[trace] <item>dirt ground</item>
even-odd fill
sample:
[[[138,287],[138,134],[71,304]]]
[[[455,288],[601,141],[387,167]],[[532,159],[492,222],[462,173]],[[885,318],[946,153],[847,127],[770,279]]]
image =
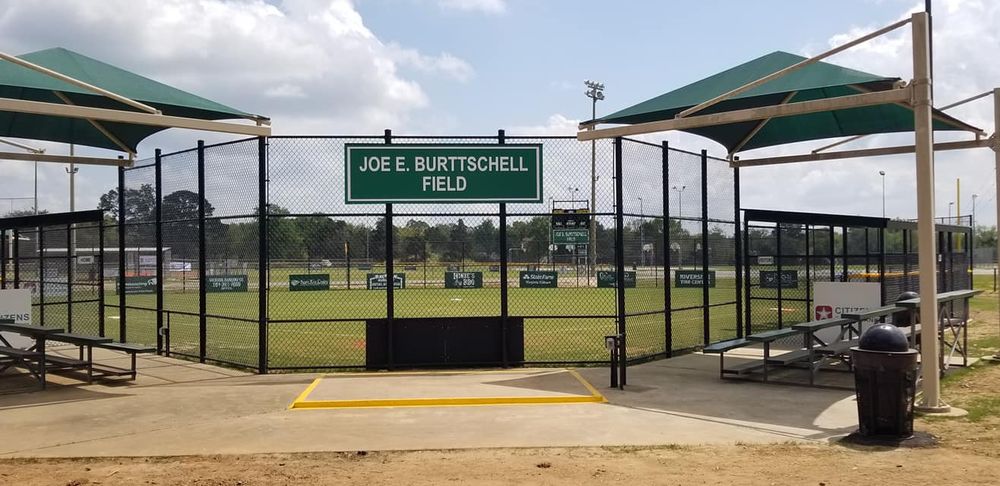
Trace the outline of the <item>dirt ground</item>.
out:
[[[567,485],[620,483],[643,484],[851,485],[856,484],[999,484],[1000,472],[1000,364],[983,362],[972,370],[961,370],[944,382],[943,396],[950,404],[970,410],[970,416],[956,419],[920,418],[914,427],[940,438],[936,447],[905,449],[844,445],[839,443],[615,448],[494,449],[438,451],[281,454],[242,456],[190,456],[155,458],[0,459],[0,485],[213,485],[352,484],[497,484]],[[978,325],[970,333],[970,339],[995,339],[995,312],[977,312]]]

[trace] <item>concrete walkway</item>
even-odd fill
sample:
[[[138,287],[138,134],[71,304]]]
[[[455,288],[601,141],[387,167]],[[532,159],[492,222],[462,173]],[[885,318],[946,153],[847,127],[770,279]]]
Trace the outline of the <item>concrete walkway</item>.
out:
[[[87,385],[66,377],[54,377],[55,384],[48,391],[0,395],[0,457],[55,456],[145,456],[200,454],[511,447],[685,444],[751,442],[820,441],[850,432],[856,427],[855,406],[852,392],[719,380],[716,357],[695,354],[629,368],[629,386],[624,392],[607,389],[607,369],[578,370],[610,403],[362,408],[327,410],[288,410],[289,405],[314,381],[318,374],[254,375],[162,357],[142,358],[137,382],[109,382]],[[387,393],[376,376],[371,380],[344,380],[384,397]],[[22,379],[6,372],[0,390]],[[382,380],[405,392],[406,380]],[[325,390],[326,397],[338,397],[334,391]],[[344,395],[359,396],[357,390]],[[455,396],[462,396],[460,385]]]

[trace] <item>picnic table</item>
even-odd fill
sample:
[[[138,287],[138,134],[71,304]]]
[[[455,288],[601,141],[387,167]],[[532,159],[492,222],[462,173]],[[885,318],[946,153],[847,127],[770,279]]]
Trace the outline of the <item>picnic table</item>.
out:
[[[939,368],[942,373],[947,370],[955,354],[958,353],[963,357],[962,366],[968,366],[967,345],[967,327],[969,320],[969,299],[983,292],[982,290],[957,290],[937,294],[936,299],[939,305],[937,336],[941,344],[939,356]],[[908,309],[918,318],[921,298],[912,299],[896,302],[898,306]],[[910,324],[911,332],[910,331],[911,346],[915,346],[916,336],[921,332],[922,326],[915,317]],[[956,316],[955,311],[955,304],[961,302],[960,315]],[[948,360],[945,359],[945,351],[948,347]]]
[[[15,365],[23,365],[28,371],[39,382],[42,389],[46,389],[46,367],[47,359],[45,347],[47,338],[54,334],[62,333],[63,329],[38,326],[16,323],[11,320],[2,320],[0,324],[0,332],[4,331],[18,334],[34,340],[34,345],[25,349],[12,346],[0,333],[0,365],[0,373]]]

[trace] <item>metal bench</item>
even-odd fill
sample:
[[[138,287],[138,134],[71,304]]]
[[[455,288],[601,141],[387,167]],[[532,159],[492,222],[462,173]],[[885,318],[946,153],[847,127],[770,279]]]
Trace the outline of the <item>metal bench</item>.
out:
[[[137,373],[136,362],[136,355],[141,353],[143,354],[156,353],[156,348],[152,346],[130,343],[120,343],[111,342],[107,343],[95,344],[94,347],[116,351],[125,353],[130,355],[131,360],[129,369],[100,364],[97,368],[102,374],[110,376],[110,375],[123,376],[130,375],[133,381],[136,377]]]
[[[728,373],[733,374],[742,374],[762,365],[757,363],[749,363],[729,369],[725,368],[724,358],[724,354],[729,351],[747,346],[753,343],[743,338],[738,338],[729,340],[713,343],[703,348],[702,352],[708,354],[719,354],[720,359],[719,364],[719,370],[720,378],[724,378],[724,375]]]
[[[762,361],[763,375],[763,382],[768,382],[769,368],[769,363],[775,363],[779,360],[784,360],[780,357],[774,357],[770,356],[770,347],[771,343],[780,339],[786,338],[798,335],[803,332],[794,328],[782,328],[749,335],[746,339],[749,341],[763,344],[764,356]],[[789,356],[796,359],[789,361],[800,360],[801,356]],[[782,364],[788,364],[783,362]]]

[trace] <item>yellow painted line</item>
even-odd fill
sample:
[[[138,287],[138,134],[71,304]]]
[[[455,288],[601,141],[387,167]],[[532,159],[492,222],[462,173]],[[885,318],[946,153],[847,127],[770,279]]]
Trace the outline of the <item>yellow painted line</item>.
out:
[[[452,375],[456,376],[465,375],[504,374],[522,374],[535,376],[538,375],[551,374],[568,371],[562,368],[544,369],[509,369],[487,370],[453,371],[455,370],[429,371],[390,371],[368,372],[341,372],[331,373],[327,375],[331,378],[342,377],[367,377],[372,378],[390,376],[429,376]]]
[[[592,397],[599,399],[598,401],[602,403],[607,402],[606,398],[591,384],[585,379],[576,371],[572,369],[569,369],[568,372],[573,376],[590,392]]]
[[[296,398],[288,408],[293,409],[298,408],[296,405],[306,401],[307,398],[323,379],[324,375],[320,375]]]
[[[567,396],[503,397],[455,397],[433,398],[379,399],[333,400],[297,401],[291,405],[290,409],[335,409],[358,408],[411,407],[475,406],[492,405],[529,405],[552,404],[599,403],[606,401],[602,396],[567,395]]]

